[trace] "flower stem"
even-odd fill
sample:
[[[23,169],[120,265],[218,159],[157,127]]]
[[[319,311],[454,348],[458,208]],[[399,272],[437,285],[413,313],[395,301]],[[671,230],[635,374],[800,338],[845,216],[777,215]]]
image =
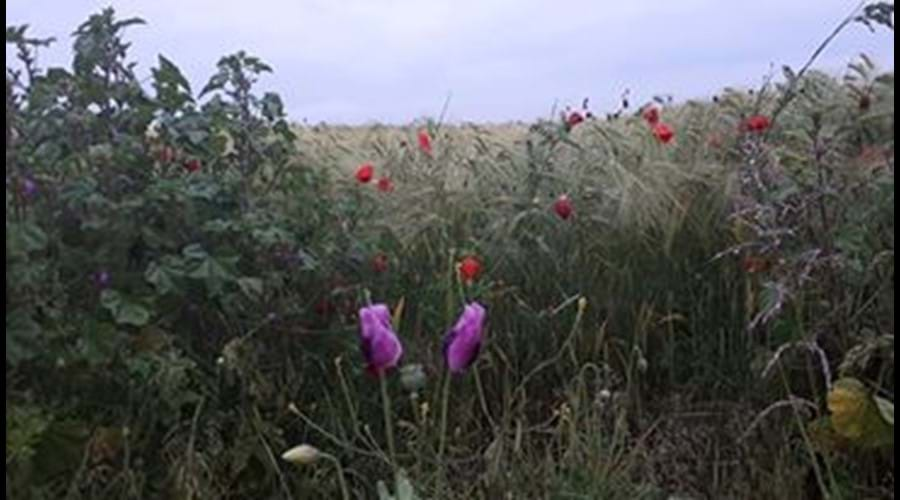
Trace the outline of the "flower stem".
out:
[[[322,457],[332,462],[335,466],[337,470],[337,474],[338,480],[342,495],[342,500],[351,500],[348,487],[346,483],[345,475],[340,461],[334,456],[323,452]]]
[[[444,455],[446,440],[447,417],[448,413],[449,400],[451,380],[451,374],[448,369],[446,372],[443,390],[442,399],[441,419],[440,428],[438,454],[438,462],[441,463]]]
[[[484,415],[490,424],[493,431],[496,430],[496,424],[489,411],[483,387],[478,370],[473,367],[472,371],[474,375],[475,384],[479,399]]]
[[[393,468],[397,471],[397,466],[395,444],[393,430],[391,403],[390,397],[388,391],[386,378],[383,373],[379,378],[384,416],[386,436],[388,446],[390,461]]]

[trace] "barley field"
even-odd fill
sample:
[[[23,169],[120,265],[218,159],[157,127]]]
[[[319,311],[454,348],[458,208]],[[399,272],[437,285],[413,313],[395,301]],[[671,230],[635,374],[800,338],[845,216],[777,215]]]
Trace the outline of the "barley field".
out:
[[[762,85],[728,88],[704,100],[627,102],[607,114],[568,108],[532,123],[490,124],[444,123],[439,115],[400,126],[300,125],[286,115],[280,96],[250,84],[272,68],[246,52],[223,57],[205,89],[192,89],[174,62],[161,57],[150,82],[140,82],[130,69],[125,28],[132,24],[106,9],[77,29],[72,67],[40,69],[27,61],[46,42],[24,28],[7,27],[7,44],[16,47],[23,65],[7,64],[6,315],[6,498],[164,499],[884,499],[893,498],[894,284],[894,75],[860,55],[840,75],[796,67]],[[865,10],[861,19],[879,26],[879,10]]]

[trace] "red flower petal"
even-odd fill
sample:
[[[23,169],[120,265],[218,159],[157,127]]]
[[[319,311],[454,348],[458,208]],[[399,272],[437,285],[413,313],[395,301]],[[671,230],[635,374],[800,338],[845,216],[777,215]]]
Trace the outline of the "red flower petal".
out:
[[[770,119],[766,116],[762,115],[756,115],[747,119],[745,123],[744,128],[748,131],[756,133],[760,133],[764,131],[770,127],[771,123]]]
[[[745,272],[749,274],[754,274],[767,271],[770,267],[770,262],[765,258],[757,256],[745,256],[742,262],[742,266]]]
[[[664,123],[659,123],[654,126],[652,130],[654,135],[661,143],[666,144],[670,142],[674,137],[674,130],[668,125]]]
[[[158,158],[160,163],[167,164],[171,163],[175,158],[175,150],[170,146],[164,146],[159,152]]]
[[[373,179],[374,175],[374,167],[371,163],[366,163],[358,167],[355,176],[358,182],[363,183],[369,183]]]
[[[384,253],[379,253],[373,258],[372,265],[373,271],[377,273],[383,273],[387,271],[389,262],[388,258]]]
[[[183,166],[188,172],[192,173],[196,172],[200,170],[202,166],[200,160],[196,159],[192,159],[185,162]]]
[[[461,279],[467,284],[472,282],[478,278],[482,270],[482,264],[476,257],[468,256],[461,261],[458,268]]]
[[[659,123],[660,117],[660,112],[658,107],[652,106],[647,106],[642,113],[643,118],[650,126],[655,126]]]
[[[571,202],[567,195],[563,194],[554,202],[553,207],[554,212],[562,219],[568,219],[572,215],[573,211],[573,207]]]
[[[421,130],[418,133],[418,144],[421,151],[427,155],[431,155],[432,153],[431,139],[427,131]]]
[[[332,302],[326,298],[321,298],[314,306],[314,310],[318,316],[329,316],[334,313],[336,308],[333,302]]]
[[[576,110],[568,115],[567,120],[566,118],[566,123],[570,129],[584,121],[583,115]]]
[[[383,177],[378,180],[377,185],[378,190],[385,193],[390,192],[394,190],[394,184],[388,177]]]

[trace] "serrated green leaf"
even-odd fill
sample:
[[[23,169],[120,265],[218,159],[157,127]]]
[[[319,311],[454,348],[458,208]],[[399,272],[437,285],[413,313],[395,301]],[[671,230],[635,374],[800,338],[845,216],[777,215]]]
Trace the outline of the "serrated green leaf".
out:
[[[189,130],[185,132],[185,136],[187,137],[188,141],[195,145],[199,145],[209,137],[208,131],[200,130],[195,129],[193,130]]]
[[[201,262],[195,269],[188,274],[190,278],[207,280],[210,279],[222,279],[231,278],[231,276],[227,269],[216,259],[211,257],[208,257]]]
[[[203,248],[200,244],[191,244],[184,247],[182,251],[182,254],[185,258],[193,260],[200,260],[208,258],[208,254]]]
[[[238,279],[238,284],[242,292],[249,297],[253,298],[261,296],[263,293],[263,283],[262,279],[253,277],[243,277]]]
[[[187,275],[188,277],[204,281],[208,291],[215,296],[220,293],[224,287],[225,283],[233,281],[234,277],[227,267],[229,263],[227,259],[221,260],[209,257],[201,261],[196,268]]]
[[[134,302],[124,302],[119,309],[115,319],[117,323],[122,324],[130,325],[138,327],[146,326],[148,324],[151,317],[150,311],[143,306]]]
[[[186,79],[178,66],[162,55],[160,54],[158,57],[160,67],[157,71],[159,72],[159,78],[183,88],[187,93],[191,93],[191,88],[187,79]]]
[[[108,288],[101,293],[101,305],[110,312],[117,324],[122,324],[135,326],[139,327],[144,326],[149,322],[151,316],[150,311],[140,304],[126,298],[116,291]]]
[[[44,250],[49,243],[49,239],[45,232],[37,225],[29,222],[17,224],[10,224],[8,230],[16,241],[25,252],[34,252]]]
[[[121,294],[113,289],[105,289],[101,294],[101,305],[108,310],[115,316],[122,302]]]
[[[176,290],[174,278],[178,274],[167,266],[158,264],[154,262],[149,265],[145,273],[145,279],[154,286],[158,293],[164,295],[172,292]]]
[[[209,81],[200,92],[201,97],[207,94],[207,93],[222,89],[227,81],[227,74],[223,73],[218,73],[211,77]]]

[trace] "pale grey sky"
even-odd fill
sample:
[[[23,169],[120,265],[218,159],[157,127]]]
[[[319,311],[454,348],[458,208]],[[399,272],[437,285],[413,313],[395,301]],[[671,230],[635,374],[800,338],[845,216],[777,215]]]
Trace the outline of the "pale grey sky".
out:
[[[554,102],[576,105],[587,96],[598,113],[616,107],[621,90],[630,87],[635,103],[659,93],[673,94],[678,99],[708,96],[727,85],[756,86],[771,69],[787,63],[798,67],[859,0],[369,0],[266,0],[244,1],[189,0],[11,0],[6,3],[7,25],[30,23],[33,36],[57,36],[59,43],[41,53],[42,64],[69,64],[72,30],[89,15],[110,4],[120,17],[142,16],[149,25],[133,27],[126,32],[142,75],[148,75],[160,52],[180,66],[198,90],[211,74],[218,57],[244,48],[272,65],[276,73],[263,79],[261,86],[281,93],[292,119],[356,124],[376,121],[402,123],[426,116],[437,117],[448,94],[452,93],[449,114],[451,120],[481,121],[528,120],[547,115]],[[817,67],[836,72],[861,51],[871,55],[883,68],[894,68],[893,32],[880,31],[875,35],[859,24],[848,29],[824,55]]]

